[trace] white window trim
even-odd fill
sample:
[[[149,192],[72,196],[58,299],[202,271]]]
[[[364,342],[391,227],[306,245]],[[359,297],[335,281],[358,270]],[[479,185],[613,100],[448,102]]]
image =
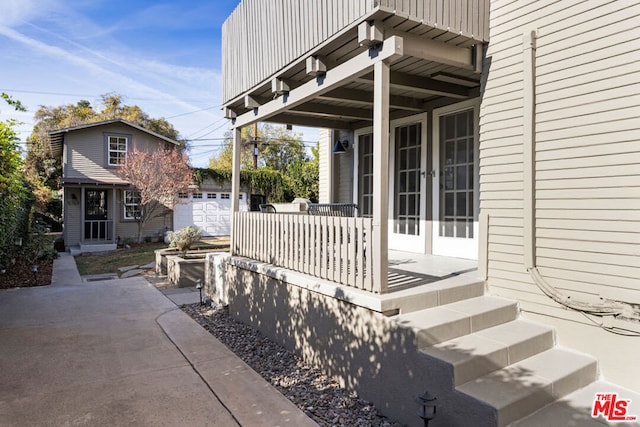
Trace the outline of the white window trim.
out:
[[[119,135],[114,134],[110,135],[107,135],[107,162],[108,166],[115,167],[121,167],[125,164],[121,163],[111,163],[111,153],[119,153],[124,154],[125,161],[128,151],[128,147],[129,137],[124,135]],[[125,140],[125,147],[124,151],[122,150],[111,149],[111,138],[120,138]]]
[[[138,211],[141,209],[139,201],[139,195],[138,198],[138,202],[134,203],[127,203],[127,193],[137,193],[137,191],[133,190],[123,190],[122,198],[123,206],[123,219],[126,220],[137,220],[136,218],[131,216],[127,215],[127,207],[133,207],[137,206],[138,207]]]

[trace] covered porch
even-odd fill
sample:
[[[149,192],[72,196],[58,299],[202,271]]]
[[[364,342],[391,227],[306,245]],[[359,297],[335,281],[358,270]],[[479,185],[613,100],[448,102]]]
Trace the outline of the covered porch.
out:
[[[384,1],[351,17],[332,33],[311,34],[308,39],[318,41],[305,52],[298,52],[289,64],[276,69],[269,60],[263,69],[252,67],[254,83],[239,87],[237,82],[225,81],[225,114],[231,121],[234,148],[232,186],[232,254],[376,295],[385,295],[474,267],[457,268],[440,276],[428,271],[413,271],[407,281],[402,280],[403,274],[393,258],[393,250],[406,248],[419,255],[440,254],[478,259],[478,116],[477,109],[487,21],[487,1],[468,1],[462,9],[449,11],[446,2],[435,1],[417,14],[404,14]],[[358,203],[358,217],[349,218],[297,215],[241,213],[238,206],[241,129],[259,121],[330,129],[330,142],[321,147],[321,161],[327,165],[321,180],[329,190],[321,195],[321,203]],[[253,14],[265,12],[253,2],[244,2],[227,22],[225,33],[239,35]],[[275,36],[257,41],[253,48],[276,52],[280,47],[286,57],[291,46]],[[334,141],[350,152],[349,162],[335,160],[332,148]],[[225,42],[225,56],[238,56],[232,37]],[[338,19],[317,9],[318,19]],[[334,189],[340,186],[349,187],[345,195]],[[452,20],[447,27],[438,27],[437,22]],[[264,71],[263,80],[254,78]],[[287,28],[290,22],[277,22]],[[308,7],[297,3],[291,7]]]

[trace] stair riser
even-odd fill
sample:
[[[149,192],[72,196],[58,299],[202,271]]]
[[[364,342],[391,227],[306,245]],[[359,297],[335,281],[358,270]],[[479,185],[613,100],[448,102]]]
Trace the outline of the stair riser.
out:
[[[523,418],[531,414],[555,400],[565,396],[595,381],[597,376],[597,361],[594,362],[576,371],[529,395],[525,398],[513,404],[498,411],[498,427],[506,426],[513,422]]]
[[[457,386],[494,371],[518,362],[553,347],[553,335],[552,331],[533,337],[509,347],[505,347],[489,354],[478,356],[455,365],[453,369],[455,386]]]
[[[475,315],[459,319],[416,332],[416,347],[421,348],[430,346],[498,325],[514,320],[517,316],[517,308],[516,304],[512,304]]]

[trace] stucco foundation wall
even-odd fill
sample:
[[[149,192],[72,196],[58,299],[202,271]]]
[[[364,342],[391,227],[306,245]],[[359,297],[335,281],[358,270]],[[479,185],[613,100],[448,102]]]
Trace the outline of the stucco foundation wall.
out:
[[[449,367],[436,360],[421,354],[416,349],[413,332],[400,326],[378,313],[304,289],[270,277],[229,265],[226,268],[226,281],[229,285],[229,312],[232,317],[251,326],[300,355],[348,388],[357,391],[360,397],[372,402],[387,416],[412,426],[424,426],[423,421],[415,415],[418,408],[414,398],[426,390],[437,397],[437,417],[428,425],[442,427],[495,425],[495,412],[453,389]]]

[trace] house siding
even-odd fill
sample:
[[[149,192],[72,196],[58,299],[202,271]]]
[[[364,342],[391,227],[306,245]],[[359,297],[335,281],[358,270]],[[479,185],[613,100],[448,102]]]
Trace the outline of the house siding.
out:
[[[113,213],[112,216],[116,222],[116,237],[120,237],[120,239],[130,238],[137,239],[138,227],[137,222],[129,220],[124,220],[123,195],[124,190],[115,190],[116,196],[116,212]],[[154,237],[162,234],[167,230],[172,228],[173,224],[173,217],[171,211],[166,211],[167,215],[160,216],[149,220],[145,225],[143,231],[143,237]]]
[[[319,203],[331,203],[331,192],[330,188],[331,184],[330,173],[330,163],[332,154],[331,137],[331,130],[325,128],[319,130],[319,151],[320,155],[319,162]]]
[[[168,145],[169,144],[154,137],[124,124],[110,124],[110,125],[73,131],[65,135],[65,149],[63,161],[64,177],[73,179],[82,178],[112,182],[122,181],[117,174],[118,168],[107,166],[108,161],[107,156],[106,135],[120,135],[128,137],[128,151],[134,147],[145,151]]]
[[[640,166],[640,74],[639,49],[640,3],[624,1],[563,2],[543,1],[492,1],[490,28],[491,41],[487,53],[485,83],[480,115],[480,160],[481,210],[490,217],[487,250],[487,281],[493,293],[518,299],[524,312],[571,321],[590,330],[594,338],[573,342],[573,346],[599,356],[604,374],[622,384],[639,387],[640,377],[622,372],[620,360],[598,348],[596,337],[605,334],[582,315],[556,304],[538,289],[525,268],[526,240],[524,199],[525,195],[524,108],[524,88],[523,33],[537,31],[535,59],[535,214],[535,264],[546,280],[565,295],[612,299],[636,304],[640,302]],[[559,322],[559,338],[568,340],[568,323]],[[618,349],[630,345],[640,352],[639,345],[621,337]]]
[[[81,222],[82,218],[81,213],[81,190],[78,188],[66,188],[64,191],[64,217],[65,221],[64,232],[64,236],[65,246],[75,246],[79,244],[81,240]],[[75,199],[71,196],[75,194]]]
[[[354,203],[353,193],[354,179],[354,141],[353,132],[340,130],[336,130],[337,134],[336,137],[341,141],[348,140],[349,146],[345,153],[335,155],[332,153],[334,164],[334,202],[339,203]]]

